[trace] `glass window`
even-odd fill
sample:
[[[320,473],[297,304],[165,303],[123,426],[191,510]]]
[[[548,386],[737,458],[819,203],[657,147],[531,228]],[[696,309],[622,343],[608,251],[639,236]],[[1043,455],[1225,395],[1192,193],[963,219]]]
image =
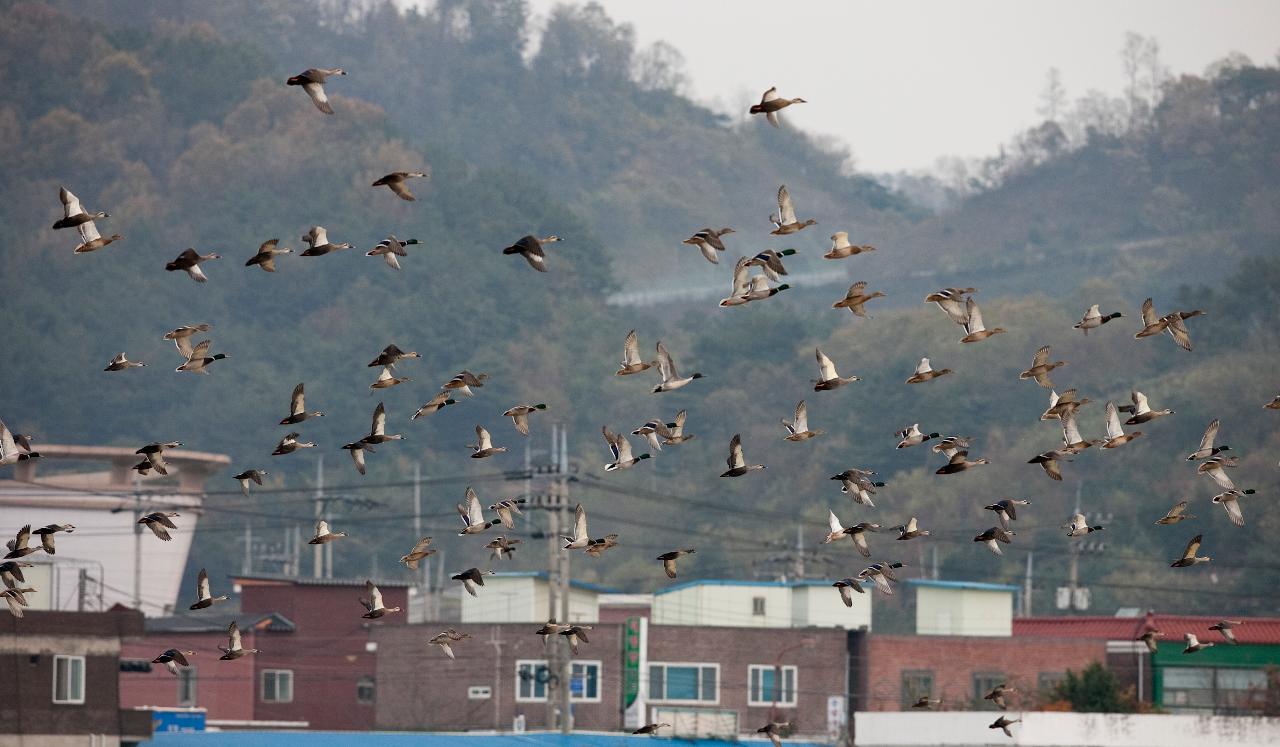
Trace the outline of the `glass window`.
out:
[[[179,706],[191,707],[196,705],[197,700],[196,689],[196,671],[195,667],[180,667],[178,671],[177,682],[177,702]]]
[[[930,670],[904,670],[901,674],[901,703],[903,708],[908,708],[915,704],[921,697],[932,697],[934,673]]]
[[[263,670],[262,676],[261,701],[268,702],[287,703],[293,701],[293,672],[289,670]]]
[[[769,705],[794,706],[796,702],[795,682],[796,678],[796,667],[792,666],[775,667],[770,665],[751,665],[749,669],[749,705],[758,706]]]
[[[362,704],[373,704],[375,701],[375,681],[373,677],[369,676],[364,676],[357,681],[356,690],[357,701]]]
[[[517,663],[517,700],[524,701],[532,701],[545,700],[547,696],[547,684],[550,678],[550,674],[545,661],[522,661]]]
[[[718,703],[718,666],[702,664],[651,664],[649,669],[650,685],[650,699],[657,701],[672,701]]]
[[[764,616],[766,613],[765,601],[766,602],[765,597],[757,596],[752,598],[752,612],[753,616]]]
[[[572,668],[571,699],[577,700],[596,701],[600,700],[599,689],[599,676],[600,664],[592,662],[574,662]]]
[[[973,698],[976,708],[982,710],[999,710],[993,701],[984,699],[986,695],[997,686],[1006,683],[1006,676],[1002,673],[973,673],[972,677],[973,687]]]
[[[1268,684],[1266,672],[1262,670],[1227,667],[1166,667],[1161,670],[1163,688],[1161,705],[1173,712],[1209,712],[1224,715],[1240,714],[1264,710]]]
[[[532,660],[517,661],[516,673],[517,677],[517,701],[543,701],[547,699],[550,688],[549,684],[554,677],[546,661]],[[600,679],[601,663],[597,661],[576,661],[572,664],[570,687],[570,700],[597,702],[601,700],[600,689]]]
[[[85,661],[84,656],[72,656],[56,655],[54,659],[53,702],[60,704],[84,704],[84,693]]]

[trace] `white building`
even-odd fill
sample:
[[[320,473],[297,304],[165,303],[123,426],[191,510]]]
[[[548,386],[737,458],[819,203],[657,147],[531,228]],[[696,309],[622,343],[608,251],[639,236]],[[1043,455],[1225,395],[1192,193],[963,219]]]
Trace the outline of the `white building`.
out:
[[[837,589],[828,581],[769,582],[703,579],[675,585],[654,593],[650,620],[657,625],[691,625],[786,628],[811,626],[869,630],[871,625],[870,594],[853,594],[853,607],[845,607]]]
[[[478,587],[476,598],[464,593],[460,595],[461,603],[460,623],[542,623],[552,616],[564,622],[559,600],[553,615],[550,608],[550,586],[547,572],[500,572],[484,577],[484,586]],[[613,591],[599,585],[578,581],[570,581],[568,622],[583,623],[595,623],[599,621],[599,595]]]
[[[1007,637],[1012,635],[1014,596],[1019,590],[1017,586],[979,582],[908,579],[906,583],[916,587],[916,635],[923,635]]]

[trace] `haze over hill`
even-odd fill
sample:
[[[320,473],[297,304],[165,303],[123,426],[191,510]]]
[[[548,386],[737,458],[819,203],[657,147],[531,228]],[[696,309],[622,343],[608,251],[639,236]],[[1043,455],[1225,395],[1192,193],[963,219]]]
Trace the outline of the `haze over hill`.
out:
[[[634,560],[680,544],[700,546],[690,577],[778,573],[766,560],[802,532],[808,545],[824,534],[826,510],[889,526],[919,515],[946,577],[1016,580],[1028,548],[1037,552],[1037,585],[1050,590],[1064,579],[1062,524],[1076,503],[1114,516],[1106,550],[1081,564],[1103,611],[1139,590],[1149,603],[1210,611],[1220,598],[1247,612],[1272,612],[1277,567],[1265,540],[1280,527],[1265,503],[1277,487],[1275,414],[1260,407],[1275,395],[1280,179],[1280,70],[1234,60],[1207,78],[1186,74],[1049,119],[974,174],[941,215],[857,172],[787,116],[778,131],[761,121],[732,124],[676,93],[662,54],[633,48],[630,32],[593,6],[557,10],[532,57],[525,5],[514,0],[467,0],[416,13],[387,4],[287,2],[165,3],[98,0],[78,3],[0,3],[0,171],[0,225],[5,228],[0,294],[7,318],[2,415],[11,427],[49,442],[136,444],[171,438],[273,472],[271,485],[300,492],[264,494],[244,508],[229,472],[201,528],[191,566],[238,567],[241,514],[219,513],[218,506],[247,509],[261,535],[309,518],[313,455],[269,457],[294,384],[305,380],[309,405],[329,414],[302,429],[326,456],[328,480],[384,504],[347,522],[379,539],[338,547],[336,564],[363,574],[389,546],[408,546],[406,477],[422,464],[433,531],[444,537],[465,485],[474,480],[486,501],[518,492],[500,473],[522,466],[522,439],[498,414],[516,402],[546,402],[550,410],[531,419],[538,448],[554,420],[570,427],[570,451],[584,471],[573,495],[592,506],[593,530],[619,531],[628,553],[575,562],[575,575],[623,587],[652,588],[654,570]],[[1146,426],[1143,439],[1113,453],[1084,453],[1053,483],[1025,460],[1060,443],[1057,424],[1039,422],[1047,392],[1016,377],[1043,343],[1071,363],[1053,378],[1095,400],[1080,416],[1087,435],[1100,434],[1102,405],[1138,389],[1177,414]],[[605,305],[611,293],[727,285],[737,255],[792,246],[791,274],[835,273],[835,284],[805,284],[749,308],[722,309],[696,295],[649,307]],[[1239,530],[1208,499],[1214,486],[1182,461],[1213,417],[1242,459],[1236,482],[1260,490]],[[601,424],[627,431],[686,407],[695,442],[667,449],[633,471],[605,476]],[[1217,574],[1196,574],[1165,594],[1162,572],[1188,536],[1150,523],[1181,497],[1197,502]],[[613,377],[625,332],[636,328],[646,357],[660,338],[685,370],[708,374],[681,392],[652,396],[653,376]],[[59,184],[113,215],[100,226],[127,239],[88,256],[73,256],[67,233],[50,231]],[[923,448],[895,451],[893,432],[916,421],[925,429],[975,437],[972,452],[993,464],[959,476],[933,476],[940,459]],[[979,345],[958,346],[959,329],[920,298],[942,286],[976,286],[987,323],[1010,331]],[[281,258],[273,275],[240,266],[266,238],[300,249],[299,236],[316,223],[360,250],[315,259]],[[1034,501],[1007,556],[998,560],[970,540],[992,520],[979,506],[1013,491]],[[215,350],[231,353],[207,378],[170,372],[180,361],[163,332],[193,322],[211,322]],[[1150,295],[1161,312],[1202,307],[1209,313],[1190,322],[1195,352],[1180,351],[1166,337],[1135,342],[1141,301]],[[379,448],[362,480],[338,446],[363,435],[378,400],[407,441]],[[463,367],[492,375],[476,397],[411,424],[408,416]],[[370,397],[368,361],[390,341],[424,355],[400,368],[413,381]],[[350,70],[328,86],[336,115],[325,118],[284,78],[314,64]],[[874,510],[854,507],[827,477],[854,465],[875,469],[886,482]],[[765,219],[782,182],[817,226],[775,242]],[[499,251],[525,233],[558,234],[545,276]],[[736,227],[718,268],[679,241],[704,225]],[[203,286],[161,268],[187,246],[221,253]],[[816,346],[864,380],[835,392],[812,392]],[[828,306],[856,279],[889,294],[862,320]],[[388,170],[431,168],[411,204],[368,185]],[[729,484],[717,478],[731,435],[769,470]],[[779,421],[804,397],[824,438],[785,444]],[[388,234],[420,239],[397,273],[362,253]],[[477,467],[465,454],[476,422],[512,451]],[[819,259],[836,229],[879,250],[836,263]],[[1086,337],[1070,327],[1092,303],[1125,316]],[[846,573],[862,558],[827,547],[808,568],[818,574]],[[923,355],[957,373],[916,387],[902,383]],[[881,533],[870,540],[878,558],[892,550],[918,567],[924,554]],[[116,375],[100,370],[119,349],[151,365]],[[530,547],[512,566],[541,568],[541,548]],[[458,563],[482,560],[473,548],[449,547]]]

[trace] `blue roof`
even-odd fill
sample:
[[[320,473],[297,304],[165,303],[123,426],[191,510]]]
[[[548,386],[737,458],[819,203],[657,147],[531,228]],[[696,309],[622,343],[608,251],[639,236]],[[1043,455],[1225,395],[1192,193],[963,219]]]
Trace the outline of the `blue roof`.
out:
[[[505,577],[509,578],[522,577],[526,577],[537,578],[543,580],[549,580],[549,575],[547,571],[505,571],[503,572],[495,572],[493,576],[499,578]],[[588,582],[570,579],[570,586],[573,587],[600,593],[618,593],[617,589]]]
[[[925,587],[983,591],[1016,592],[1021,588],[1016,585],[966,581],[955,581],[924,579],[906,579],[904,583]]]
[[[725,747],[726,741],[707,739],[682,739],[589,732],[577,732],[568,736],[558,734],[534,732],[521,734],[503,733],[343,732],[298,731],[278,732],[256,731],[238,732],[223,731],[183,733],[155,732],[151,744],[161,747],[289,747],[305,744],[315,747],[346,747],[354,742],[371,747],[510,747],[652,747],[665,744],[683,747]],[[791,739],[786,741],[787,747],[818,747],[818,743]],[[769,745],[767,740],[752,739],[736,742],[749,745]]]
[[[775,587],[790,588],[806,586],[829,586],[831,582],[823,580],[770,581],[734,580],[730,579],[699,579],[677,584],[655,591],[654,596],[699,586],[728,586],[761,587]]]

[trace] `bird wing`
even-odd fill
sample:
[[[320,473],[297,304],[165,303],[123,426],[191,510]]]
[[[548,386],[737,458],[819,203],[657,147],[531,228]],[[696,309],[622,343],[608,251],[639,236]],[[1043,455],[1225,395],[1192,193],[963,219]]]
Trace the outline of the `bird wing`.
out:
[[[745,460],[742,447],[740,434],[735,434],[731,440],[730,447],[730,454],[727,460],[728,466],[732,469],[745,466]]]
[[[87,243],[98,240],[101,236],[94,222],[91,220],[80,224],[77,228],[83,243]]]
[[[366,592],[369,596],[371,610],[383,609],[384,607],[382,595],[379,589],[370,581],[366,581]]]
[[[1155,324],[1159,321],[1153,306],[1153,302],[1151,298],[1147,298],[1142,305],[1142,309],[1141,314],[1144,325],[1149,327]]]
[[[1238,527],[1243,527],[1245,522],[1241,508],[1234,495],[1227,497],[1220,501],[1227,513],[1231,521]]]
[[[602,434],[607,443],[612,455],[614,463],[619,460],[619,449],[618,444],[619,436],[610,431],[607,426],[602,426]]]
[[[579,504],[575,510],[574,540],[582,540],[588,538],[587,520],[587,516],[584,508]]]
[[[299,383],[294,389],[291,396],[291,400],[290,411],[291,415],[301,414],[305,409],[305,404],[304,383]]]
[[[1062,425],[1064,437],[1064,444],[1069,445],[1081,442],[1082,438],[1074,414],[1062,417]]]
[[[1180,347],[1188,351],[1192,351],[1192,344],[1189,333],[1182,318],[1179,315],[1175,314],[1168,317],[1168,322],[1166,329]]]
[[[745,294],[748,290],[750,285],[749,270],[749,260],[744,257],[740,257],[735,265],[732,281],[732,287],[729,298],[734,298]]]
[[[492,448],[491,436],[487,430],[480,425],[476,425],[475,429],[477,436],[477,441],[476,450],[486,450]]]
[[[1184,636],[1185,643],[1188,648],[1194,647],[1199,645],[1198,639],[1194,634],[1190,633],[1186,633]]]
[[[330,533],[329,526],[325,520],[321,520],[317,522],[316,535],[318,537],[327,535]]]
[[[196,360],[206,358],[211,347],[212,341],[211,339],[202,341],[193,348],[188,360]]]
[[[1177,503],[1169,509],[1165,517],[1170,517],[1181,516],[1188,506],[1188,501],[1183,500]]]
[[[819,349],[815,349],[816,357],[817,362],[820,368],[820,376],[822,381],[828,381],[840,378],[833,361]]]
[[[1032,368],[1047,364],[1050,350],[1050,346],[1045,345],[1039,348],[1033,357],[1033,361]]]
[[[980,310],[976,303],[971,296],[966,299],[966,310],[964,326],[967,333],[973,333],[985,330]]]
[[[1108,402],[1106,408],[1106,431],[1108,439],[1114,439],[1124,435],[1119,418],[1117,409],[1114,403]]]
[[[664,382],[678,378],[678,373],[674,362],[662,342],[658,341],[656,346],[657,356],[657,362],[660,374]]]
[[[673,579],[677,577],[677,564],[675,558],[667,558],[663,560],[663,566],[666,576]]]
[[[1149,413],[1150,409],[1147,398],[1142,392],[1135,390],[1131,392],[1131,399],[1135,408],[1134,415]]]
[[[687,411],[683,409],[677,412],[673,420],[674,425],[672,426],[671,431],[672,435],[677,436],[682,435],[683,430],[687,417]]]
[[[528,414],[524,412],[513,413],[512,417],[514,426],[518,432],[525,436],[529,435]]]
[[[402,179],[392,181],[386,184],[393,192],[403,200],[414,201],[415,197],[408,188],[406,180]]]
[[[921,359],[915,370],[915,374],[925,374],[931,372],[932,370],[929,359],[927,357]]]
[[[385,424],[386,416],[384,404],[380,402],[375,409],[372,420],[371,435],[385,435]]]
[[[829,508],[829,527],[832,534],[840,533],[844,531],[844,528],[835,514]]]
[[[805,432],[809,430],[807,419],[807,405],[803,399],[797,405],[795,411],[795,419],[793,424],[795,432]]]
[[[633,461],[633,455],[631,446],[625,435],[619,434],[616,438],[615,458],[618,462],[627,463]]]
[[[309,232],[308,236],[303,239],[309,241],[313,246],[322,246],[328,244],[327,231],[323,226],[313,226]]]
[[[792,199],[786,185],[781,185],[777,193],[777,198],[779,209],[779,223],[783,225],[791,224],[797,222],[796,215]]]
[[[78,197],[64,187],[60,187],[59,197],[64,206],[64,217],[69,218],[85,213],[78,198]]]
[[[333,114],[334,110],[330,104],[324,88],[320,82],[310,81],[302,85],[304,90],[319,110],[327,114]]]
[[[468,523],[472,525],[484,524],[484,520],[482,508],[478,496],[472,487],[466,488],[466,502]]]
[[[366,464],[365,449],[357,446],[348,450],[350,453],[357,471],[362,475],[366,474]]]
[[[229,626],[228,630],[229,640],[229,648],[233,651],[241,649],[242,645],[241,634],[235,621],[232,621]]]
[[[777,99],[778,97],[776,86],[775,87],[771,87],[763,93],[761,100],[761,105]]]
[[[211,598],[210,584],[208,575],[206,569],[202,568],[198,575],[198,580],[197,589],[198,599],[202,600]]]
[[[1199,550],[1202,540],[1202,535],[1196,535],[1188,544],[1183,554],[1183,559],[1189,559],[1195,557]]]
[[[624,365],[629,366],[641,363],[640,358],[638,342],[638,337],[635,330],[631,330],[627,335],[624,344]]]
[[[1209,425],[1205,431],[1200,442],[1199,450],[1212,450],[1218,433],[1220,422],[1218,419],[1214,419]]]

